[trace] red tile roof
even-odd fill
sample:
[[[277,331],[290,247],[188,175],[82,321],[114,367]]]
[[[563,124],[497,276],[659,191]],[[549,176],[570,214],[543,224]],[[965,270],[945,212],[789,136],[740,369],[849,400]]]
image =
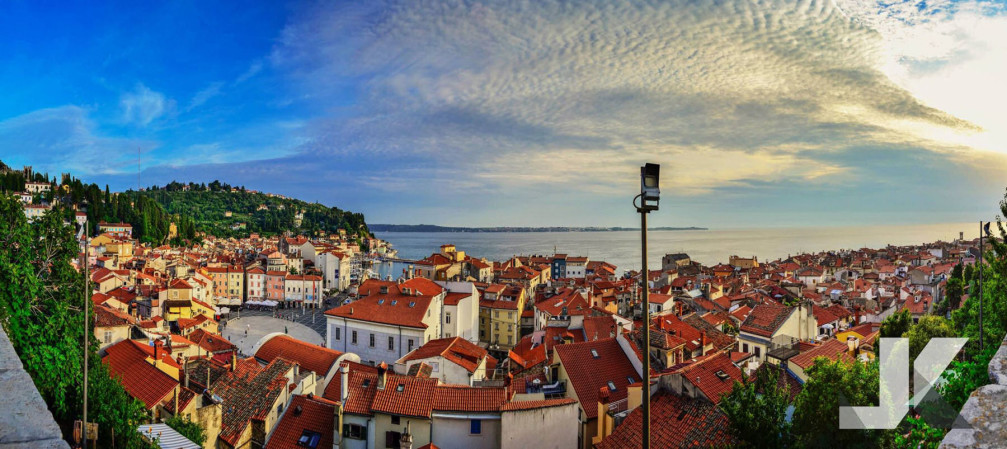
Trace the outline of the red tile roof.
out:
[[[383,389],[377,389],[374,394],[372,409],[377,412],[395,415],[430,418],[433,406],[434,390],[439,381],[434,379],[400,376],[392,374],[387,374],[386,383]],[[372,385],[378,382],[372,381]]]
[[[730,392],[734,383],[742,381],[742,372],[732,361],[730,355],[726,353],[718,353],[712,356],[704,358],[684,367],[678,371],[686,380],[700,390],[713,404],[719,404],[722,395]]]
[[[507,393],[504,387],[474,387],[454,385],[439,385],[434,388],[433,409],[439,411],[466,412],[497,412],[507,401]]]
[[[148,353],[143,349],[143,345],[131,340],[124,340],[107,348],[102,361],[108,365],[112,375],[118,377],[128,393],[143,402],[148,409],[159,403],[178,386],[178,382],[170,376],[152,365],[147,359]]]
[[[349,368],[348,379],[348,397],[344,412],[368,416],[372,415],[371,409],[376,391],[377,376],[378,368],[354,362],[344,362],[340,365]],[[337,374],[330,382],[323,393],[323,397],[337,402],[341,401],[341,374]],[[363,387],[366,380],[367,386]]]
[[[658,393],[651,398],[651,418],[652,422],[661,424],[651,427],[651,447],[671,448],[676,447],[733,447],[737,442],[731,435],[728,419],[717,407],[708,401],[677,396],[669,393]],[[608,437],[595,447],[599,449],[622,449],[639,448],[642,444],[641,432],[642,428],[642,409],[638,407],[632,411],[619,427]]]
[[[299,445],[298,441],[305,431],[312,431],[321,435],[316,448],[329,448],[333,446],[335,406],[332,402],[322,399],[298,395],[293,397],[282,418],[273,430],[265,447],[267,449],[302,449],[306,446]]]
[[[789,363],[796,365],[804,369],[806,369],[813,365],[815,358],[824,357],[834,361],[841,359],[848,362],[853,361],[853,357],[849,355],[847,343],[839,341],[835,339],[829,339],[817,347],[806,351],[799,354],[790,359]]]
[[[529,401],[519,401],[507,403],[501,406],[500,410],[504,412],[513,411],[520,411],[561,406],[578,403],[575,399],[569,398],[562,398],[558,399],[537,400]]]
[[[262,367],[252,357],[238,362],[236,369],[213,384],[213,390],[223,401],[220,438],[233,447],[252,420],[270,411],[282,391],[289,384],[286,374],[295,364],[281,358],[274,359],[269,365]]]
[[[335,362],[343,353],[329,348],[325,348],[295,339],[287,335],[278,335],[271,338],[260,346],[255,354],[255,358],[270,362],[279,357],[298,363],[302,369],[309,370],[321,377],[325,377]]]
[[[136,322],[130,315],[129,315],[104,304],[94,307],[95,317],[95,327],[108,327],[127,326]]]
[[[428,327],[423,321],[434,296],[444,291],[442,287],[426,279],[420,278],[415,278],[399,284],[370,280],[364,282],[359,291],[361,295],[366,295],[351,303],[326,311],[326,315],[356,320],[423,329]],[[387,287],[387,293],[380,293],[380,287]]]
[[[554,350],[567,373],[573,388],[588,419],[597,417],[598,389],[612,382],[617,389],[610,392],[610,401],[617,401],[627,397],[627,387],[632,379],[634,384],[642,381],[639,375],[615,338],[604,339],[556,346]]]
[[[210,333],[203,329],[198,329],[188,334],[187,338],[204,350],[213,353],[218,353],[228,351],[234,351],[237,347],[225,338],[219,335]]]
[[[789,307],[781,305],[765,304],[760,304],[755,307],[741,325],[740,330],[746,332],[767,337],[771,337],[782,325],[790,315],[793,309]]]
[[[430,341],[405,356],[402,361],[407,361],[420,360],[440,356],[460,366],[471,373],[475,372],[479,367],[481,361],[489,356],[487,350],[475,345],[468,341],[459,337],[445,338]]]

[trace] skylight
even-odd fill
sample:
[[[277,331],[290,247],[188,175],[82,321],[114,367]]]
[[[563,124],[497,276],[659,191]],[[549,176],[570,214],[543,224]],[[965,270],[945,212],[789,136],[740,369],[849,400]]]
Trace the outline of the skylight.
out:
[[[404,390],[404,384],[398,384],[396,388],[396,391],[399,392],[403,392]]]
[[[392,300],[390,304],[391,305],[393,306],[397,304],[397,300]]]
[[[378,305],[382,305],[384,303],[384,299],[379,299],[377,303]]]
[[[307,447],[313,449],[317,448],[320,442],[321,434],[310,430],[304,430],[301,435],[297,442],[297,446]]]
[[[370,379],[364,379],[362,385],[363,388],[367,388],[368,387],[370,383]]]
[[[629,384],[631,384],[635,383],[635,379],[633,377],[629,376],[627,376],[627,380]]]
[[[593,358],[597,359],[600,358],[600,357],[596,349],[591,349],[591,353]]]
[[[610,381],[607,382],[608,387],[611,391],[615,391],[616,389],[614,382]]]
[[[410,307],[414,307],[416,303],[412,301],[411,301],[408,306]]]

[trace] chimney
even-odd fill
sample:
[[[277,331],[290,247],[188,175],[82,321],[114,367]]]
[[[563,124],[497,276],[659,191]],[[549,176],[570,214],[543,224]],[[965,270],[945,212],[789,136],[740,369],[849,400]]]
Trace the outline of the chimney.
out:
[[[382,390],[385,388],[387,372],[387,363],[383,362],[378,366],[378,382],[377,389]]]
[[[231,365],[231,371],[237,370],[236,369],[237,357],[237,352],[236,350],[232,350]]]
[[[340,384],[341,388],[340,395],[340,401],[344,406],[348,398],[348,392],[349,374],[347,365],[342,365],[340,368]]]
[[[183,365],[184,386],[189,389],[189,378],[187,368],[188,370],[188,362],[186,359]]]
[[[699,355],[705,355],[706,351],[706,333],[704,330],[701,334],[700,343],[701,349],[700,347],[701,354]]]

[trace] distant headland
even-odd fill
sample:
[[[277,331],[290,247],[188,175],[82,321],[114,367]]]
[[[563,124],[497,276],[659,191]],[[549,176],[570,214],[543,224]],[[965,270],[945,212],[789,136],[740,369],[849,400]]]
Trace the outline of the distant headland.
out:
[[[599,232],[622,231],[639,231],[639,228],[619,227],[455,227],[424,224],[412,225],[390,224],[371,224],[367,226],[371,232]],[[708,230],[702,227],[654,227],[647,230],[654,231],[675,231]]]

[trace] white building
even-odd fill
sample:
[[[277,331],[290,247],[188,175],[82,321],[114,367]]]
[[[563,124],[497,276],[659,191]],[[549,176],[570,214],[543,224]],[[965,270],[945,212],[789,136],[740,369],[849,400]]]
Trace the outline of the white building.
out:
[[[457,336],[477,345],[479,341],[479,294],[474,284],[470,282],[453,282],[437,281],[437,284],[443,287],[447,290],[444,303],[444,311],[442,317],[442,336],[446,338]]]
[[[363,363],[377,364],[383,362],[391,364],[427,342],[441,337],[441,317],[446,290],[432,281],[420,277],[400,283],[372,280],[365,281],[358,290],[360,298],[356,301],[325,312],[327,323],[326,347],[345,352],[352,352],[359,355]]]

